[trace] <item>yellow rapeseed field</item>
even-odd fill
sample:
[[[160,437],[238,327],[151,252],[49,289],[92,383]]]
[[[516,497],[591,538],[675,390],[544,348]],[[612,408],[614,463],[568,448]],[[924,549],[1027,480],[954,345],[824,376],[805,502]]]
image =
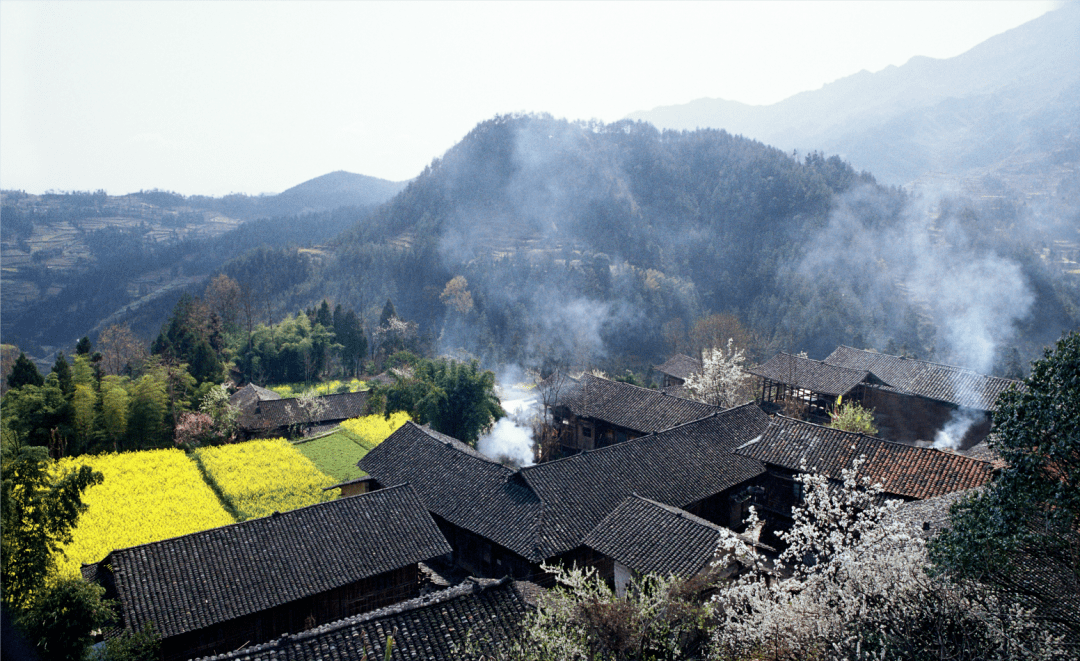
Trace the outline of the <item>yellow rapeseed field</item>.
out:
[[[88,488],[83,498],[89,509],[79,518],[71,543],[64,549],[66,557],[56,558],[60,576],[77,577],[81,563],[97,562],[112,550],[146,543],[234,523],[215,495],[202,478],[197,466],[181,451],[174,448],[148,451],[82,456],[60,460],[56,468],[62,472],[84,464],[102,473],[105,482]]]
[[[333,499],[336,493],[324,492],[323,488],[333,485],[336,481],[318,470],[315,465],[284,439],[270,439],[199,449],[195,454],[209,478],[243,520],[269,515],[275,511],[286,511]]]
[[[346,420],[340,426],[355,436],[361,444],[370,450],[380,443],[400,427],[410,420],[408,413],[402,411],[393,413],[387,418],[381,415],[372,415]]]

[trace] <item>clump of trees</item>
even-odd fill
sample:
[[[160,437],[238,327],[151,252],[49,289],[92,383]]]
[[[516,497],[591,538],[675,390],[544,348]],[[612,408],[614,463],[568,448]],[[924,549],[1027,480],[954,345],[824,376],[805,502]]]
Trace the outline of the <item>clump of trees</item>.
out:
[[[401,361],[403,365],[393,371],[395,378],[394,383],[373,388],[369,400],[373,412],[389,414],[404,410],[418,424],[430,424],[435,430],[475,446],[481,434],[506,415],[495,392],[495,378],[493,372],[480,369],[477,361],[464,362],[448,358],[428,359],[418,358],[410,354],[401,353],[394,356],[395,361]]]
[[[838,396],[835,409],[829,413],[831,419],[828,426],[840,430],[860,433],[873,436],[877,434],[878,430],[874,424],[873,409],[866,409],[857,402],[849,401],[845,403]]]

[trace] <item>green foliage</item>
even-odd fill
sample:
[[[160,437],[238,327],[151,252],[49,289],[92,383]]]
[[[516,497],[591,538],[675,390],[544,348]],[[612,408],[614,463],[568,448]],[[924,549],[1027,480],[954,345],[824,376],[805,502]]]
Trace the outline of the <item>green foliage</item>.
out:
[[[104,645],[103,656],[104,661],[157,661],[160,657],[160,638],[154,630],[152,623],[147,623],[142,630],[135,632],[126,631],[120,635],[106,640]]]
[[[665,578],[649,575],[635,581],[624,597],[617,597],[605,581],[600,579],[595,571],[545,566],[555,577],[558,586],[541,596],[536,609],[527,616],[522,637],[496,650],[484,650],[486,658],[521,661],[539,661],[551,659],[588,659],[598,661],[624,661],[702,658],[708,642],[708,627],[712,620],[703,591],[710,587],[709,580],[701,577],[686,580],[673,577]],[[487,646],[486,641],[476,640],[472,649],[463,650],[470,658]]]
[[[93,640],[92,632],[113,621],[115,617],[112,603],[104,600],[105,588],[79,579],[63,579],[46,589],[27,611],[19,619],[19,624],[35,647],[41,659],[49,661],[82,661]]]
[[[63,439],[70,435],[74,416],[74,409],[62,391],[56,373],[50,373],[41,386],[26,384],[19,388],[8,391],[3,400],[4,415],[8,420],[11,430],[17,434],[29,445],[46,446],[54,446]]]
[[[878,430],[874,425],[873,409],[865,409],[857,402],[842,403],[842,398],[838,397],[835,409],[830,412],[831,421],[828,426],[837,429],[850,432],[855,432],[873,436],[877,434]]]
[[[56,374],[59,386],[65,397],[70,398],[74,393],[75,385],[71,368],[64,355],[63,352],[59,352],[54,365],[52,369],[52,373]]]
[[[41,386],[44,382],[44,378],[41,374],[36,365],[21,351],[13,366],[11,372],[7,377],[7,381],[9,388],[14,389],[27,385]]]
[[[36,592],[42,589],[46,577],[55,565],[53,557],[71,538],[71,531],[80,515],[86,508],[82,499],[83,492],[91,486],[102,482],[103,476],[85,465],[61,475],[51,474],[53,464],[44,448],[24,445],[6,438],[2,450],[2,550],[3,602],[5,606],[18,609],[30,605]]]
[[[998,398],[989,444],[999,453],[1005,464],[982,493],[975,494],[953,507],[951,525],[932,542],[931,553],[938,568],[957,576],[976,578],[997,586],[1026,604],[1054,600],[1054,593],[1041,581],[1028,580],[1029,567],[1040,567],[1040,573],[1058,583],[1058,589],[1080,590],[1080,534],[1076,533],[1080,517],[1080,331],[1064,335],[1052,350],[1046,349],[1043,359],[1033,362],[1030,376],[1023,381],[1025,388],[1007,391]],[[1059,622],[1080,637],[1080,620],[1074,612]]]
[[[399,376],[394,384],[374,388],[370,402],[371,409],[388,413],[405,410],[419,424],[430,424],[436,430],[474,446],[483,431],[506,415],[494,391],[495,379],[493,372],[480,370],[477,360],[466,363],[446,358],[432,360],[421,359]]]

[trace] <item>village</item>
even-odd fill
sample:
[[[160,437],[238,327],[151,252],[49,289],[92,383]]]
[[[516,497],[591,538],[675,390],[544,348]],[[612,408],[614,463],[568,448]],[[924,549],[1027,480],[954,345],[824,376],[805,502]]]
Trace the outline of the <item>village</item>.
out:
[[[163,659],[362,659],[393,651],[396,658],[461,659],[477,640],[494,650],[518,638],[525,617],[557,582],[552,566],[589,568],[623,597],[643,576],[736,577],[748,560],[725,551],[722,541],[735,534],[763,563],[777,557],[804,491],[800,475],[813,473],[838,486],[853,466],[888,499],[897,500],[913,528],[927,535],[941,527],[957,495],[985,485],[1003,465],[986,444],[997,396],[1024,383],[949,366],[840,346],[824,362],[782,353],[750,371],[756,400],[727,409],[687,398],[685,382],[702,369],[701,360],[678,354],[656,368],[664,386],[659,391],[585,373],[542,381],[537,385],[561,458],[516,468],[504,465],[459,440],[409,421],[358,461],[366,476],[329,487],[341,493],[336,500],[163,541],[116,550],[81,572],[119,602],[121,616],[116,631],[138,632],[149,623],[160,637]],[[232,396],[245,436],[274,436],[302,421],[309,428],[324,428],[364,412],[367,392],[331,394],[309,412],[299,402],[250,383]],[[876,437],[824,425],[839,400],[873,408],[880,431]],[[940,433],[956,417],[970,422],[944,446]],[[752,509],[756,524],[745,526]]]

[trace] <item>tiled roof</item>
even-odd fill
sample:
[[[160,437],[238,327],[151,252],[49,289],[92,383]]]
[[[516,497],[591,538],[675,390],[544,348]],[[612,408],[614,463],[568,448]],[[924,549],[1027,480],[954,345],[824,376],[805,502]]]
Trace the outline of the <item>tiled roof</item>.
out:
[[[359,467],[383,483],[410,482],[430,511],[444,519],[493,541],[527,558],[540,559],[548,556],[536,548],[541,504],[535,494],[515,478],[515,472],[486,457],[462,442],[408,421],[360,460]]]
[[[556,404],[568,407],[575,416],[598,419],[613,425],[643,433],[656,432],[704,417],[721,409],[703,403],[668,395],[658,391],[584,374],[579,381],[567,384]]]
[[[371,661],[384,658],[387,636],[395,635],[390,659],[397,661],[447,661],[472,658],[498,649],[518,636],[528,607],[521,585],[508,579],[496,580],[469,579],[457,586],[385,608],[334,622],[297,634],[282,637],[270,642],[210,658],[216,661]]]
[[[915,533],[925,538],[929,538],[935,535],[950,523],[950,506],[977,492],[973,490],[961,490],[923,500],[918,500],[904,503],[895,510],[894,515],[898,520],[907,522]]]
[[[655,367],[656,370],[664,374],[681,379],[685,379],[694,374],[700,373],[702,369],[702,364],[700,360],[691,357],[684,354],[676,354],[661,365]]]
[[[297,398],[288,399],[266,400],[260,401],[241,410],[239,425],[246,430],[269,430],[309,421]],[[317,424],[323,422],[344,420],[366,415],[368,394],[365,390],[360,392],[326,395],[316,398],[323,406],[312,423]]]
[[[584,544],[641,574],[654,573],[663,576],[673,575],[685,578],[695,575],[713,559],[725,529],[682,510],[632,494],[624,500],[585,537]]]
[[[524,468],[518,471],[545,505],[543,526],[556,553],[574,548],[607,515],[632,493],[677,507],[685,507],[760,475],[765,470],[757,461],[730,453],[733,448],[763,433],[770,420],[756,405],[747,404],[662,432],[550,462]]]
[[[745,405],[663,432],[555,461],[511,471],[454,440],[408,422],[361,460],[359,466],[383,483],[410,482],[430,511],[452,523],[476,533],[536,562],[579,546],[583,537],[632,492],[682,508],[761,474],[764,467],[755,460],[731,454],[731,449],[764,432],[769,418],[755,405]]]
[[[917,448],[776,415],[761,437],[736,449],[736,453],[791,470],[821,473],[832,479],[842,479],[842,471],[851,467],[854,459],[865,455],[866,460],[859,470],[859,477],[868,477],[875,483],[881,483],[886,493],[912,499],[924,499],[978,486],[990,479],[993,470],[990,464],[953,453],[929,448]]]
[[[125,629],[138,630],[148,623],[164,638],[225,622],[451,552],[448,544],[410,485],[401,485],[362,495],[333,501],[171,539],[114,551],[98,564],[97,576],[111,569]]]
[[[1024,388],[1023,384],[1018,381],[980,374],[967,369],[840,346],[824,361],[832,365],[873,372],[898,392],[919,396],[964,407],[987,411],[995,410],[997,396],[1011,387]]]
[[[780,353],[765,363],[748,371],[752,374],[800,388],[827,395],[838,396],[846,394],[862,382],[881,383],[880,379],[866,369],[851,369],[828,364],[823,362],[784,353]]]
[[[279,394],[271,390],[250,383],[238,390],[229,397],[229,404],[243,409],[259,401],[265,401],[282,399]]]

